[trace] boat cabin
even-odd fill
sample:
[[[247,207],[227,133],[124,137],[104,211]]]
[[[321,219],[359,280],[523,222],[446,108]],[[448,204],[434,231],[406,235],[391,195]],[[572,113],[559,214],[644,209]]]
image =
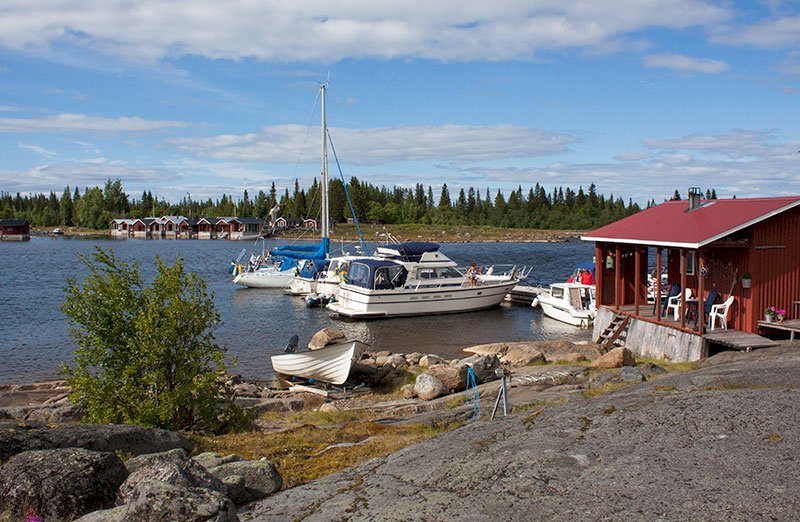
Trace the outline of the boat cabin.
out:
[[[401,264],[395,261],[387,259],[358,258],[351,261],[349,267],[346,279],[347,284],[371,290],[388,290],[396,288],[402,288],[406,281],[408,273],[405,267]]]
[[[600,341],[617,315],[629,316],[626,345],[639,355],[666,358],[676,361],[692,361],[708,355],[706,340],[713,338],[709,332],[723,330],[739,332],[744,348],[758,334],[766,334],[770,329],[765,323],[765,310],[773,307],[785,311],[792,320],[798,318],[800,299],[800,203],[800,196],[760,198],[704,199],[699,189],[692,188],[687,201],[669,201],[588,233],[581,239],[595,242],[597,315],[594,325],[594,339]],[[666,286],[656,283],[648,301],[648,285],[651,279],[661,280],[664,273]]]

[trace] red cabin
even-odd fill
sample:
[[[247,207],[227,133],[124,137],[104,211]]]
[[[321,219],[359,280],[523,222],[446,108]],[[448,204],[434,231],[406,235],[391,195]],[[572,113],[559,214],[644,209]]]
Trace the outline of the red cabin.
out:
[[[688,201],[669,201],[588,233],[582,239],[595,242],[597,271],[596,297],[598,314],[594,327],[594,337],[601,342],[616,314],[629,315],[628,328],[637,330],[632,339],[629,330],[625,345],[642,355],[666,357],[675,360],[695,360],[709,353],[704,341],[714,339],[710,332],[723,330],[754,334],[775,333],[772,326],[765,321],[765,310],[772,307],[786,311],[788,322],[800,318],[800,215],[800,196],[782,197],[704,200],[697,189],[691,189]],[[652,273],[665,275],[665,284],[652,285],[655,291],[648,294],[648,283]],[[637,321],[668,328],[666,332],[634,325]]]

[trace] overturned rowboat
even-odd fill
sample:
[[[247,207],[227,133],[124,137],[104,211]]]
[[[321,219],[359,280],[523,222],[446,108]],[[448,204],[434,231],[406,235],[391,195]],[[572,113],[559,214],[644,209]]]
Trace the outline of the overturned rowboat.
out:
[[[275,372],[283,375],[338,385],[343,384],[348,378],[353,360],[360,357],[368,346],[360,341],[349,341],[344,343],[330,345],[320,349],[296,353],[288,353],[271,357],[272,365]]]

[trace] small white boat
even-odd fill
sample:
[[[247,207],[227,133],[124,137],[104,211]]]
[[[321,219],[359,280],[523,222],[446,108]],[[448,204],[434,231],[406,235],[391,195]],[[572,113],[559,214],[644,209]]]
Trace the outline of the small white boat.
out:
[[[540,292],[532,301],[532,307],[541,307],[543,313],[549,317],[574,326],[583,327],[591,327],[596,313],[595,298],[595,286],[576,283],[556,283],[551,285],[549,291]]]
[[[350,341],[345,343],[330,345],[320,349],[294,353],[288,353],[271,357],[272,365],[275,372],[284,375],[337,385],[341,385],[347,380],[354,357],[360,357],[367,345],[358,341]]]
[[[438,244],[425,242],[399,243],[390,247],[379,247],[374,257],[352,259],[344,282],[340,283],[336,301],[329,303],[327,309],[341,316],[356,318],[379,318],[456,313],[486,309],[499,305],[509,290],[519,282],[519,269],[513,268],[507,272],[486,274],[476,277],[474,282],[463,272],[458,269],[456,263],[440,252]]]
[[[252,288],[284,288],[291,282],[294,277],[295,273],[294,269],[281,270],[281,265],[278,263],[259,267],[250,271],[243,271],[234,277],[233,283]]]

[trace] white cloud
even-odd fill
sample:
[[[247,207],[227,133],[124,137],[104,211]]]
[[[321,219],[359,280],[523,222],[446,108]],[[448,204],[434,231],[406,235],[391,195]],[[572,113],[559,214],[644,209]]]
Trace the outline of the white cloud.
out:
[[[79,114],[61,114],[44,118],[0,118],[0,132],[37,132],[48,131],[55,132],[74,131],[97,132],[141,132],[180,127],[186,127],[185,123],[175,121],[157,120],[148,120],[137,117],[128,117],[110,118],[96,117]]]
[[[165,2],[157,0],[6,0],[0,8],[0,45],[29,52],[46,52],[50,45],[86,47],[102,53],[146,61],[191,55],[215,59],[253,58],[276,62],[299,61],[336,61],[346,58],[417,58],[450,61],[529,59],[539,52],[557,49],[610,49],[627,35],[655,27],[674,29],[717,24],[731,19],[731,11],[707,0],[596,0],[592,2],[543,0],[533,3],[527,0],[502,0],[494,2],[464,2],[460,0],[423,1],[419,0],[376,2],[368,0],[345,0],[334,4],[317,0],[299,2],[271,1],[260,2],[197,0]]]
[[[19,108],[15,106],[4,105],[0,105],[0,112],[15,112],[19,111]]]
[[[372,165],[399,161],[444,160],[456,162],[536,157],[563,153],[578,140],[572,136],[509,125],[479,126],[442,125],[435,126],[358,129],[330,129],[334,142],[342,144],[337,153],[346,156],[347,164]],[[296,125],[264,127],[259,134],[225,135],[208,138],[181,138],[168,140],[180,149],[200,156],[218,159],[244,161],[262,161],[274,163],[293,163],[302,155],[306,161],[317,161],[316,148],[309,139],[307,127]]]
[[[664,68],[682,71],[712,74],[720,73],[728,70],[729,66],[724,62],[715,60],[694,58],[676,54],[665,53],[649,55],[644,58],[644,62],[646,66],[654,68]]]
[[[780,48],[797,46],[800,42],[800,16],[787,16],[763,20],[755,24],[747,26],[746,25],[728,26],[718,30],[711,38],[711,42],[732,45],[748,45],[763,48]]]
[[[51,151],[40,146],[20,143],[18,141],[18,147],[25,150],[29,150],[37,154],[44,156],[58,156],[58,153]]]

